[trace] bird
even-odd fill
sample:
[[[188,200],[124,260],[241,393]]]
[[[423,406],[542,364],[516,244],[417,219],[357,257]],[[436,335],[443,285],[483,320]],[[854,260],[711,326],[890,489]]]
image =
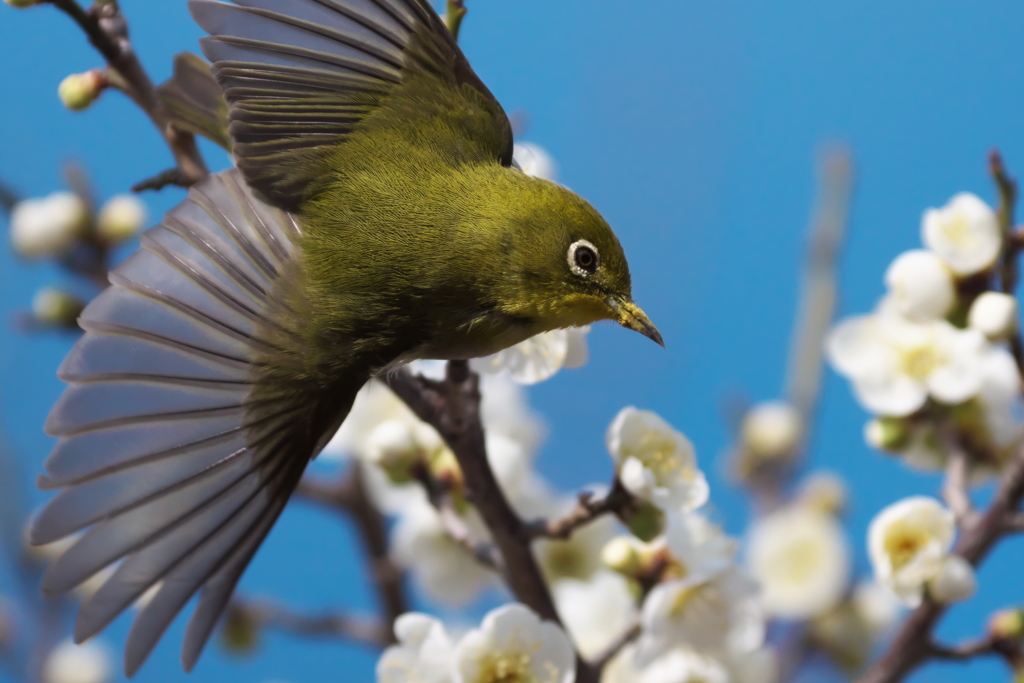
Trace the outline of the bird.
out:
[[[39,478],[39,488],[57,492],[30,525],[30,542],[41,545],[73,536],[73,544],[46,567],[43,593],[63,594],[106,568],[110,577],[80,606],[73,631],[76,642],[87,640],[148,593],[130,628],[124,655],[125,672],[135,675],[177,614],[197,595],[180,654],[185,671],[192,670],[245,569],[278,518],[308,465],[344,421],[361,386],[404,363],[419,359],[457,360],[489,355],[545,331],[612,320],[663,345],[661,334],[632,299],[629,268],[621,244],[598,210],[562,185],[526,175],[513,164],[513,130],[502,107],[474,72],[446,26],[426,0],[188,0],[190,13],[207,35],[200,43],[222,94],[234,167],[207,177],[140,239],[140,248],[109,273],[110,284],[81,314],[82,335],[57,371],[67,385],[44,426],[58,440]]]

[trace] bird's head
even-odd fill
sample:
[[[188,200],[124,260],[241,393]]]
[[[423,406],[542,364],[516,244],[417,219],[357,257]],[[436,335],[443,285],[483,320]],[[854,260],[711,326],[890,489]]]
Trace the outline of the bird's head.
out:
[[[590,204],[564,187],[543,180],[529,179],[530,190],[523,194],[517,218],[510,227],[512,236],[508,243],[515,245],[508,264],[512,277],[506,280],[512,287],[505,299],[514,315],[535,320],[547,329],[586,325],[606,318],[640,333],[664,347],[661,335],[645,313],[633,302],[629,267],[620,242],[606,221]]]

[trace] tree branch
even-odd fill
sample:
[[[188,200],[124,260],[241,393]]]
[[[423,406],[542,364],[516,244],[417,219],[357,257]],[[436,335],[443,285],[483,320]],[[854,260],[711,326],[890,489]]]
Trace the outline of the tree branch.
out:
[[[616,514],[623,510],[635,501],[616,476],[608,495],[595,499],[590,492],[579,493],[577,506],[563,518],[552,520],[537,520],[527,525],[527,530],[532,538],[548,538],[566,540],[578,529],[609,513]]]
[[[174,158],[182,178],[193,185],[209,173],[192,134],[180,130],[172,124],[157,96],[153,83],[138,59],[129,39],[127,23],[114,1],[95,5],[87,11],[74,0],[49,0],[57,8],[66,14],[83,30],[89,41],[103,56],[111,70],[111,84],[121,90],[145,112],[163,137]]]
[[[992,150],[989,159],[990,172],[997,187],[1000,201],[997,213],[1004,240],[1002,253],[999,264],[999,275],[1001,291],[1013,295],[1019,282],[1019,267],[1018,260],[1022,244],[1014,238],[1014,214],[1018,190],[1016,181],[1007,174],[1001,155],[998,150]],[[1018,329],[1009,340],[1009,346],[1020,373],[1024,377],[1024,344]]]
[[[258,629],[273,628],[304,636],[329,637],[352,641],[376,648],[391,640],[390,628],[378,621],[354,617],[339,612],[328,612],[312,615],[296,613],[282,606],[269,602],[236,598],[231,606]]]

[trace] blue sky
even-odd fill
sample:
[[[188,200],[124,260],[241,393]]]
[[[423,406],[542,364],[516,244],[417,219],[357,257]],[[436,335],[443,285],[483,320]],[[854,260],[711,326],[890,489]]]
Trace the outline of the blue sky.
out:
[[[763,400],[778,393],[795,304],[802,244],[814,197],[816,152],[828,140],[843,139],[855,153],[858,176],[851,234],[843,262],[841,311],[866,311],[881,293],[882,271],[896,254],[919,243],[920,212],[965,189],[993,200],[985,154],[998,145],[1012,171],[1024,176],[1024,59],[1019,51],[1024,6],[1006,0],[828,3],[807,0],[625,3],[602,0],[521,0],[515,3],[469,0],[462,44],[476,70],[510,112],[524,111],[530,120],[525,138],[546,146],[560,163],[561,180],[594,203],[615,227],[630,257],[636,298],[660,328],[668,349],[606,324],[593,331],[590,365],[561,375],[531,393],[552,428],[539,467],[563,488],[609,479],[610,463],[603,446],[603,429],[622,405],[656,409],[691,437],[712,480],[712,500],[732,533],[741,532],[746,511],[716,458],[727,442],[719,402],[732,391]],[[66,19],[48,7],[20,12],[0,6],[0,59],[5,64],[0,122],[0,177],[28,196],[59,188],[59,167],[69,159],[81,159],[106,197],[170,165],[168,155],[148,122],[125,100],[112,93],[82,115],[64,111],[54,95],[62,76],[98,65],[97,57]],[[351,533],[339,523],[294,505],[282,519],[242,583],[245,592],[275,596],[301,607],[372,607],[361,567],[350,559]],[[853,545],[863,559],[864,530],[878,508],[908,494],[936,492],[938,480],[911,474],[862,444],[863,415],[843,381],[829,375],[812,463],[842,472],[854,493],[849,519]],[[73,339],[56,336],[19,336],[8,327],[0,333],[0,422],[29,474],[37,471],[50,446],[40,426],[61,389],[53,371]],[[258,657],[235,662],[211,648],[191,678],[195,683],[224,680],[371,680],[373,657],[354,648],[271,635]],[[169,75],[171,54],[194,47],[200,31],[190,23],[183,1],[123,0],[140,54],[157,81]],[[955,609],[940,630],[949,639],[977,634],[991,609],[1022,598],[1020,541],[1011,540],[999,548],[980,576],[986,587],[972,603]],[[35,289],[61,278],[52,267],[20,264],[0,248],[0,321],[27,306]],[[175,626],[137,680],[147,682],[177,680],[181,624]],[[1000,676],[999,664],[981,663],[966,667],[930,667],[910,680],[937,682]],[[155,218],[181,198],[180,190],[145,197]],[[108,640],[119,647],[128,627],[123,619],[110,630]],[[210,149],[211,166],[226,166],[225,154]]]

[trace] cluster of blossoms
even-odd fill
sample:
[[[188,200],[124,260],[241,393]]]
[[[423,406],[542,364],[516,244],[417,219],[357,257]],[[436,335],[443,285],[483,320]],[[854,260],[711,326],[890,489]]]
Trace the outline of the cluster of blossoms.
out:
[[[945,207],[924,212],[921,235],[925,248],[903,253],[892,262],[885,275],[887,291],[872,314],[845,319],[831,333],[826,349],[834,367],[851,381],[857,399],[874,416],[864,428],[868,444],[899,456],[908,466],[929,470],[943,469],[964,441],[971,444],[970,481],[976,482],[997,473],[1020,446],[1024,432],[1021,410],[1019,371],[1006,343],[1017,332],[1019,312],[1014,296],[989,289],[1003,247],[1004,233],[997,214],[977,196],[965,193],[954,196]],[[954,514],[932,498],[914,497],[886,507],[872,523],[867,544],[877,580],[908,606],[917,606],[925,596],[943,604],[969,598],[976,588],[973,567],[951,551],[956,530]]]

